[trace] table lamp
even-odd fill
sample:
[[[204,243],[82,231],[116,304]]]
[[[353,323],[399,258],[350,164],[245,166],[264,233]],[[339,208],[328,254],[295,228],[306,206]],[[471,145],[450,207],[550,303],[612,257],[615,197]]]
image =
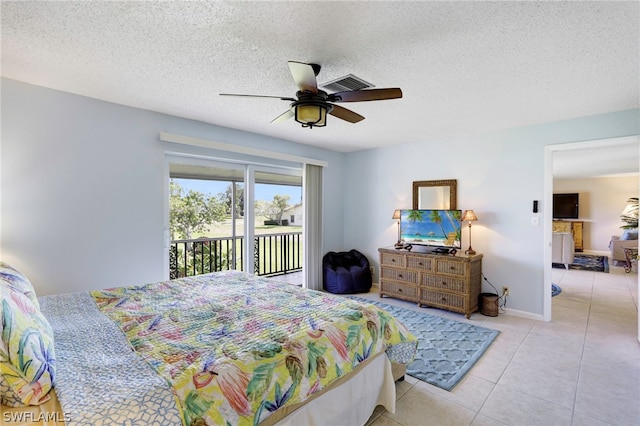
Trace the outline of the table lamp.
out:
[[[475,250],[472,249],[471,242],[471,222],[473,221],[477,221],[478,219],[476,215],[473,210],[465,210],[462,217],[461,221],[468,221],[469,233],[469,247],[465,252],[465,254],[470,255],[474,255],[476,254]]]

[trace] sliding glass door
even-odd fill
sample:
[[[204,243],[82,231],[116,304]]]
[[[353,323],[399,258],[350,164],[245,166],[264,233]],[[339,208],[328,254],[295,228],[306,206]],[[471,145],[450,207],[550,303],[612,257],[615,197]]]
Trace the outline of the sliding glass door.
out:
[[[302,229],[303,213],[301,176],[283,175],[279,173],[264,172],[256,173],[255,198],[253,214],[255,226],[254,233],[254,248],[255,270],[258,275],[266,275],[285,274],[302,270],[303,261],[302,240]]]
[[[300,169],[271,167],[178,157],[171,157],[169,161],[169,277],[174,278],[223,270],[243,270],[260,275],[275,275],[301,271],[303,263],[302,238],[303,207],[302,202],[302,173]]]

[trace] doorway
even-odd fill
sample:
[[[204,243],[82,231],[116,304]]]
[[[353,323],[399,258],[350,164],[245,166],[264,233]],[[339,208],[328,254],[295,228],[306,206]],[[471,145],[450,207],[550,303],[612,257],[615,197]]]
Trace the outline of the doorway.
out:
[[[554,172],[558,165],[556,161],[560,158],[567,158],[566,153],[578,164],[582,163],[583,169],[590,169],[580,152],[601,151],[605,148],[608,153],[627,151],[619,160],[615,161],[611,159],[607,160],[600,157],[600,164],[618,166],[618,172],[634,173],[638,178],[637,194],[640,190],[639,162],[640,150],[639,136],[617,138],[555,145],[546,145],[545,150],[544,201],[544,224],[543,228],[544,236],[544,262],[543,319],[549,322],[552,318],[551,289],[552,285],[551,256],[552,216],[552,203]],[[591,168],[591,177],[595,177],[599,174]],[[640,341],[640,320],[638,326]],[[640,290],[640,279],[637,284]]]

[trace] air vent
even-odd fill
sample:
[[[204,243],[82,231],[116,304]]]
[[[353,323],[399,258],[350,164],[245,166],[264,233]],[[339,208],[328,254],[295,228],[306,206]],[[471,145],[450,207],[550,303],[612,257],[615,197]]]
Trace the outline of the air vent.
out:
[[[375,87],[371,84],[352,74],[347,75],[334,80],[320,85],[322,88],[332,92],[348,91],[365,89]]]

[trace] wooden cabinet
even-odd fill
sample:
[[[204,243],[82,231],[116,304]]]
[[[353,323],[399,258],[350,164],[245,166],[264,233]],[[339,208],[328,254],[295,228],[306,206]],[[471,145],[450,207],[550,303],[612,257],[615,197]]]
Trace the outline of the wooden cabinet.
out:
[[[414,302],[420,306],[424,305],[464,313],[468,319],[471,313],[478,310],[478,301],[481,289],[481,281],[482,271],[481,267],[482,255],[467,256],[463,254],[452,255],[432,254],[426,248],[419,246],[414,246],[412,251],[398,250],[391,248],[379,248],[380,264],[380,297],[387,296]]]
[[[582,252],[584,248],[583,245],[583,229],[584,221],[568,221],[554,220],[552,226],[553,232],[565,232],[570,233],[573,235],[575,250],[577,252]]]

